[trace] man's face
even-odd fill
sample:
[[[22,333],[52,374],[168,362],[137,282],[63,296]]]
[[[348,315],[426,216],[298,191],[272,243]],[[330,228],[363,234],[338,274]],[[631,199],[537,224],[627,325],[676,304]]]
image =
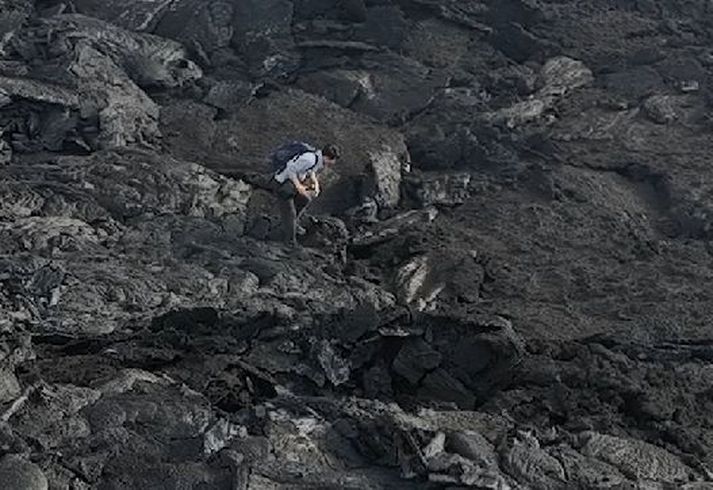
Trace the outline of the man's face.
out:
[[[336,162],[336,159],[325,156],[323,157],[324,165],[329,168],[333,166]]]

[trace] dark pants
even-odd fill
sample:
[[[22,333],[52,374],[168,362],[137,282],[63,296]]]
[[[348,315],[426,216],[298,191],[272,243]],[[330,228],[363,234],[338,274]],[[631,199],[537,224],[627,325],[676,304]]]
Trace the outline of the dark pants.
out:
[[[310,203],[310,200],[298,193],[292,182],[288,181],[282,184],[274,182],[273,189],[279,200],[280,212],[283,225],[283,237],[284,241],[290,244],[297,244],[297,230],[300,218]]]

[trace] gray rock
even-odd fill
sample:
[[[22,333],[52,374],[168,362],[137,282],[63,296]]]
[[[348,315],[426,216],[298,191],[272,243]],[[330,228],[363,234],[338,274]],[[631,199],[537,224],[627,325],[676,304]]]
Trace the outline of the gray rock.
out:
[[[575,481],[586,487],[597,488],[610,488],[629,483],[628,479],[619,471],[613,466],[599,459],[584,456],[570,448],[560,447],[555,450],[552,454],[560,461],[570,481]]]
[[[541,448],[538,440],[530,433],[521,434],[521,438],[515,439],[507,454],[503,455],[505,469],[521,483],[531,485],[536,488],[546,489],[560,487],[566,480],[565,472],[560,462]]]
[[[522,101],[493,113],[489,113],[484,115],[485,120],[493,124],[502,125],[511,129],[517,127],[536,121],[542,117],[551,104],[550,100],[545,100],[537,98]]]
[[[393,124],[400,124],[409,119],[414,114],[426,108],[432,101],[438,90],[444,87],[447,83],[448,76],[440,72],[429,69],[415,61],[392,54],[376,54],[367,56],[364,62],[369,69],[370,79],[368,83],[363,84],[363,96],[359,97],[351,106],[353,110],[369,115],[384,123]]]
[[[522,360],[525,351],[524,342],[514,330],[512,324],[502,317],[463,312],[457,315],[456,308],[450,303],[445,312],[440,314],[440,306],[436,311],[423,313],[424,321],[436,327],[431,345],[439,351],[447,363],[445,368],[457,377],[474,395],[485,397],[508,382],[516,365]],[[450,328],[443,328],[443,325],[450,325]]]
[[[317,348],[317,358],[325,374],[334,386],[338,386],[348,381],[351,373],[349,362],[341,357],[335,350],[334,346],[329,341],[321,340]]]
[[[0,369],[0,403],[4,403],[15,400],[21,393],[21,388],[17,379],[13,371],[6,369]]]
[[[614,73],[608,74],[602,76],[602,82],[609,92],[626,98],[635,100],[659,92],[665,88],[665,84],[660,74],[654,69],[650,67],[642,66]]]
[[[298,86],[304,91],[320,95],[333,102],[348,109],[357,98],[368,91],[371,83],[369,73],[364,71],[350,70],[333,70],[331,71],[321,71],[302,75],[298,80]]]
[[[444,369],[440,368],[425,376],[417,393],[419,397],[442,402],[452,402],[462,409],[471,409],[475,404],[476,398],[472,392]]]
[[[65,48],[71,46],[73,51],[79,51],[88,43],[103,56],[107,56],[126,73],[133,81],[141,86],[161,87],[166,88],[178,87],[202,77],[202,72],[188,57],[184,47],[177,42],[151,35],[131,32],[101,21],[80,15],[60,15],[49,18],[40,25],[40,29],[59,31],[66,41]]]
[[[10,144],[5,141],[0,139],[0,165],[4,165],[10,163],[12,160],[12,148]]]
[[[89,16],[101,19],[123,28],[135,31],[151,32],[162,17],[172,6],[173,0],[133,0],[129,2],[103,2],[99,0],[79,0],[73,3],[77,12]]]
[[[133,144],[152,144],[159,135],[158,124],[158,108],[149,97],[134,84],[129,77],[122,72],[118,66],[91,47],[85,45],[77,54],[77,62],[69,69],[81,80],[79,89],[82,96],[82,113],[89,115],[97,114],[101,130],[98,146],[102,148],[122,147]]]
[[[95,230],[86,223],[80,220],[59,217],[55,218],[31,217],[18,219],[11,224],[0,223],[0,239],[2,243],[0,247],[0,253],[11,254],[29,251],[42,255],[52,255],[53,251],[64,250],[84,250],[88,252],[97,245],[103,237],[97,234]]]
[[[294,42],[291,31],[291,27],[294,10],[293,3],[287,0],[242,0],[234,4],[234,14],[233,18],[234,34],[232,41],[232,45],[246,60],[251,73],[256,77],[269,76],[283,76],[292,72],[297,68],[300,56],[294,49]]]
[[[158,138],[158,108],[139,86],[162,87],[176,87],[201,76],[200,70],[186,58],[185,50],[177,43],[152,36],[133,33],[82,15],[57,15],[35,24],[18,35],[17,44],[28,47],[47,42],[49,32],[57,36],[56,44],[57,60],[65,69],[61,71],[62,80],[67,87],[52,86],[38,80],[0,78],[0,88],[13,99],[24,99],[62,106],[50,119],[46,117],[41,130],[41,143],[47,149],[60,150],[64,139],[70,140],[84,147],[115,147],[136,144],[153,144]],[[15,145],[30,149],[24,142],[18,141]],[[85,140],[71,133],[74,128]],[[33,53],[29,52],[24,56],[31,57]],[[78,115],[83,119],[81,126]]]
[[[14,490],[48,490],[48,481],[41,469],[36,465],[19,456],[13,455],[7,455],[0,460],[0,480],[6,488]]]
[[[325,40],[306,40],[298,42],[296,46],[303,49],[328,49],[349,52],[355,52],[359,53],[364,52],[373,52],[378,51],[378,48],[371,44],[358,41],[344,41],[324,39]]]
[[[7,35],[18,29],[30,16],[33,12],[34,8],[33,2],[25,0],[2,0],[0,3],[0,54],[4,49],[4,45],[7,39]]]
[[[413,305],[417,310],[422,311],[433,307],[433,303],[446,286],[445,282],[434,272],[432,262],[428,255],[416,257],[400,267],[395,276],[395,282],[397,290],[397,296],[402,303],[408,305]]]
[[[576,89],[590,84],[594,79],[592,71],[588,68],[580,61],[563,56],[550,59],[544,65],[538,75],[536,85],[539,97],[554,96],[562,96]]]
[[[681,484],[689,482],[689,478],[697,472],[684,463],[676,456],[661,448],[639,440],[622,438],[591,432],[581,434],[582,447],[580,451],[586,456],[594,457],[612,465],[628,477],[637,480],[647,480]]]
[[[204,437],[204,451],[206,455],[212,454],[226,447],[236,437],[244,438],[248,435],[245,427],[230,423],[225,419],[219,419],[210,429],[205,432]]]
[[[404,178],[404,188],[407,195],[422,207],[432,206],[437,204],[451,206],[462,204],[470,197],[470,183],[472,179],[471,175],[467,173],[456,173],[450,174],[436,173],[411,174]]]
[[[373,197],[381,209],[388,209],[395,208],[399,204],[400,198],[402,174],[405,164],[402,156],[399,152],[400,148],[383,147],[383,148],[369,152],[369,174],[374,182],[374,193]]]
[[[79,98],[76,92],[57,86],[35,80],[0,76],[0,90],[6,100],[12,100],[23,99],[51,104],[64,106],[73,109],[79,108]]]
[[[407,339],[394,360],[392,365],[394,372],[405,378],[414,385],[417,385],[420,379],[428,372],[436,368],[441,362],[441,355],[430,347],[427,343],[420,339]]]
[[[352,238],[352,245],[356,247],[366,247],[387,241],[394,238],[407,229],[411,229],[420,224],[429,224],[437,217],[438,211],[434,208],[430,207],[423,210],[417,210],[405,212],[379,223],[372,228]]]
[[[668,124],[673,122],[679,118],[679,115],[676,109],[676,99],[674,96],[656,95],[648,98],[644,101],[643,108],[644,112],[649,119],[658,124]]]
[[[235,81],[226,82],[225,80],[214,84],[208,92],[203,101],[210,106],[227,111],[233,111],[239,109],[241,105],[247,103],[254,94],[255,87],[247,82]]]
[[[236,14],[236,1],[206,1],[184,0],[177,2],[173,2],[169,9],[164,10],[153,32],[158,35],[181,42],[194,53],[201,62],[209,66],[218,63],[218,54],[229,48],[235,32],[234,18]]]
[[[397,52],[401,51],[404,42],[407,38],[411,26],[400,7],[393,5],[376,5],[366,10],[365,21],[357,30],[356,37],[370,43],[389,48]]]
[[[391,384],[392,382],[390,374],[387,368],[382,365],[377,365],[364,372],[363,380],[362,382],[365,388],[365,395],[370,398],[380,399],[387,396],[392,396],[393,392]]]
[[[482,435],[478,432],[473,430],[467,430],[450,433],[447,438],[446,448],[449,452],[457,454],[472,461],[478,465],[487,468],[494,469],[498,469],[498,457],[492,444]]]
[[[592,82],[593,74],[582,62],[565,57],[557,57],[547,61],[538,75],[536,83],[538,91],[526,100],[518,102],[511,106],[483,115],[485,120],[495,124],[502,124],[509,128],[514,128],[540,119],[554,104],[557,99]]]

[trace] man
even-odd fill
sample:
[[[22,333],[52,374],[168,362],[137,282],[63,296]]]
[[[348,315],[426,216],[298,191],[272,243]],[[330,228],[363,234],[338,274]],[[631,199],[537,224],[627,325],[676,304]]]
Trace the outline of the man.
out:
[[[303,143],[289,143],[276,150],[272,157],[273,161],[277,168],[273,168],[271,187],[277,195],[280,202],[280,210],[283,223],[284,239],[289,245],[296,246],[298,230],[302,234],[303,230],[299,225],[300,218],[311,201],[320,194],[320,186],[317,174],[325,168],[333,166],[339,157],[339,148],[332,144],[325,145],[322,150],[317,150]],[[280,161],[283,155],[288,155],[286,162]]]

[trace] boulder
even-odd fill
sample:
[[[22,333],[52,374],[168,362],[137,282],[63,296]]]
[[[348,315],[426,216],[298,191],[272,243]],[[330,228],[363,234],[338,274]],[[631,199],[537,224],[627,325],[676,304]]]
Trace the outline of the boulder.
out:
[[[417,385],[423,376],[428,372],[435,369],[441,363],[441,355],[422,340],[418,339],[407,339],[392,363],[393,371],[406,379],[412,384]]]
[[[398,186],[402,164],[409,160],[402,134],[396,131],[379,127],[371,121],[327,101],[297,90],[285,90],[254,100],[250,104],[242,107],[228,118],[217,122],[213,137],[214,145],[201,160],[215,170],[232,175],[245,175],[264,174],[268,167],[266,159],[270,152],[286,140],[305,140],[317,146],[330,142],[336,143],[341,149],[342,157],[334,168],[322,173],[321,178],[323,192],[310,208],[310,213],[324,213],[339,214],[359,203],[361,198],[358,186],[364,175],[377,179],[369,195],[386,206],[393,206],[398,200]],[[180,135],[184,145],[195,139],[194,128],[187,124]]]
[[[368,164],[369,176],[373,181],[374,195],[368,197],[373,197],[380,209],[387,209],[396,208],[400,202],[402,171],[408,170],[408,166],[407,162],[403,161],[403,148],[382,147],[368,152],[369,163]]]
[[[362,22],[366,19],[367,9],[364,0],[297,0],[295,3],[295,16],[301,19],[312,19],[318,17],[337,18],[354,22]]]
[[[466,430],[451,433],[448,435],[445,448],[450,452],[459,455],[472,461],[483,468],[498,469],[498,457],[492,444],[485,437],[475,430]]]
[[[90,116],[96,114],[101,131],[97,145],[101,148],[123,147],[133,144],[150,144],[156,141],[159,136],[158,121],[159,113],[158,106],[112,61],[90,46],[86,46],[78,50],[76,62],[69,68],[79,79],[79,90],[82,103],[81,112]]]
[[[431,172],[427,173],[416,173],[406,176],[403,181],[404,195],[421,207],[437,205],[453,206],[465,203],[470,196],[471,192],[470,185],[472,178],[470,173],[452,173]]]
[[[380,46],[386,47],[396,52],[400,52],[411,28],[411,24],[406,18],[400,7],[395,5],[374,5],[367,9],[365,15],[364,23],[359,26],[355,33],[355,38]]]
[[[344,360],[337,352],[332,344],[326,340],[321,340],[317,347],[317,358],[326,376],[334,386],[338,386],[348,381],[351,373],[350,367],[348,361]]]
[[[14,370],[4,369],[0,369],[0,404],[1,404],[13,401],[21,394],[21,388],[18,380],[13,371]]]
[[[447,296],[462,303],[468,302],[477,304],[480,286],[484,278],[484,272],[481,266],[475,262],[475,253],[458,250],[436,251],[410,259],[397,270],[395,276],[395,284],[399,300],[404,304],[409,305],[419,311],[431,310],[435,308],[441,296]]]
[[[613,73],[602,75],[601,82],[609,93],[622,97],[626,100],[630,100],[635,101],[640,99],[665,90],[666,85],[662,77],[655,69],[645,66],[635,67]]]
[[[31,252],[41,255],[52,256],[55,251],[64,250],[74,251],[83,250],[89,253],[105,236],[81,220],[61,217],[31,217],[18,219],[11,223],[0,223],[0,254],[11,254],[25,252]]]
[[[548,110],[552,108],[557,100],[575,90],[591,83],[594,79],[592,72],[580,61],[565,57],[556,57],[548,60],[539,72],[536,82],[537,91],[527,99],[516,103],[510,106],[484,115],[484,120],[494,124],[502,124],[509,128],[518,127],[542,118]]]
[[[413,23],[407,33],[407,37],[401,45],[401,51],[422,63],[423,65],[440,69],[447,69],[455,66],[467,56],[471,40],[468,31],[450,22],[434,18],[426,18]]]
[[[131,0],[127,2],[104,2],[100,0],[77,0],[73,4],[77,12],[92,17],[104,20],[114,25],[133,31],[152,32],[163,16],[171,7],[175,8],[174,0]]]
[[[677,120],[679,116],[676,106],[678,97],[661,95],[655,95],[646,99],[643,104],[643,110],[645,115],[652,121],[658,124],[669,124]]]
[[[201,103],[189,100],[179,100],[160,106],[160,117],[159,122],[163,140],[173,156],[183,160],[199,162],[209,167],[212,162],[211,158],[220,159],[219,155],[212,156],[211,150],[214,146],[214,139],[217,128],[216,117],[218,110],[214,107]],[[212,97],[208,97],[212,103],[224,105],[226,101],[221,97],[216,97],[216,101]]]
[[[514,330],[510,322],[501,317],[471,311],[473,307],[465,308],[463,312],[454,306],[457,302],[445,302],[434,311],[421,313],[420,322],[432,332],[431,347],[440,353],[443,359],[442,368],[458,379],[475,396],[484,398],[490,396],[500,387],[506,385],[512,378],[516,367],[521,361],[525,353],[524,342]]]
[[[423,210],[414,210],[405,212],[378,223],[358,234],[352,237],[351,247],[356,248],[368,248],[395,238],[405,231],[421,225],[427,225],[434,221],[439,212],[432,206]]]
[[[599,459],[613,466],[630,478],[636,480],[648,480],[660,482],[680,484],[689,483],[691,476],[696,476],[696,471],[684,463],[676,456],[661,448],[640,440],[621,438],[593,432],[585,432],[579,437],[582,445],[580,451],[583,455]]]
[[[413,305],[417,310],[422,311],[428,308],[445,287],[445,282],[437,276],[433,270],[430,258],[424,255],[413,259],[406,263],[396,273],[395,281],[398,293],[397,296],[405,305]]]
[[[509,107],[490,113],[484,115],[484,119],[491,124],[501,125],[511,129],[539,120],[550,106],[550,101],[537,98],[531,99],[519,102]]]
[[[326,70],[300,75],[297,84],[302,90],[319,95],[343,107],[348,108],[355,102],[358,97],[365,96],[371,89],[371,79],[369,73],[365,71],[336,69],[337,70]]]
[[[473,408],[477,399],[471,391],[443,368],[439,368],[424,377],[417,392],[417,396],[424,399],[442,402],[450,402],[455,404],[461,409],[469,410]]]
[[[11,145],[4,140],[0,139],[0,165],[4,165],[9,164],[12,160],[12,154],[13,154]]]
[[[559,447],[552,453],[561,463],[570,481],[575,481],[583,486],[593,488],[610,488],[629,483],[628,479],[618,470],[614,466],[594,457],[587,457],[568,447]]]
[[[35,80],[24,78],[19,78],[0,76],[0,93],[6,102],[6,104],[14,100],[27,100],[62,106],[72,109],[78,109],[80,101],[77,93],[66,88]]]
[[[201,78],[203,73],[189,58],[184,46],[177,42],[152,35],[132,32],[92,18],[76,14],[66,14],[51,17],[39,24],[36,31],[28,31],[29,36],[38,36],[49,30],[58,35],[65,49],[70,48],[70,56],[89,44],[101,57],[108,57],[125,72],[134,82],[143,87],[152,87],[171,88],[178,87]]]
[[[233,111],[238,109],[243,104],[247,103],[255,93],[256,87],[249,83],[240,81],[221,81],[212,85],[203,100],[203,102],[211,106],[224,111]]]
[[[576,89],[590,84],[594,79],[592,72],[583,62],[566,57],[561,56],[548,60],[541,69],[536,81],[536,85],[539,97],[556,96],[562,96]]]
[[[400,125],[409,119],[416,113],[426,108],[432,101],[438,91],[447,85],[448,77],[445,73],[430,69],[411,59],[392,54],[385,53],[363,56],[363,67],[369,71],[369,82],[363,85],[363,95],[357,98],[351,105],[352,110],[371,116],[384,123],[392,125]]]
[[[236,1],[207,1],[183,0],[178,2],[171,2],[170,8],[161,9],[161,14],[155,23],[153,31],[157,35],[178,41],[184,45],[204,64],[208,66],[216,66],[220,59],[219,55],[230,48],[235,32],[234,20],[236,13]]]
[[[201,77],[201,71],[187,59],[186,52],[180,44],[153,36],[129,32],[98,20],[76,14],[54,16],[41,20],[19,33],[13,45],[22,57],[32,59],[35,47],[44,45],[52,38],[54,64],[63,67],[56,76],[42,72],[42,68],[30,72],[37,79],[16,79],[4,77],[0,80],[0,90],[14,100],[25,100],[52,105],[39,112],[35,106],[21,106],[28,129],[14,140],[13,145],[23,151],[36,151],[41,149],[60,150],[66,140],[87,150],[91,149],[156,143],[159,136],[158,125],[158,107],[140,87],[174,88]],[[42,122],[38,130],[33,128],[32,119],[40,117]],[[50,85],[44,79],[54,79],[63,87]]]
[[[300,59],[299,53],[294,49],[291,27],[294,11],[293,3],[288,0],[242,0],[234,4],[233,24],[234,34],[231,44],[237,52],[243,56],[252,75],[256,77],[282,77],[290,74],[297,69]]]
[[[0,480],[6,488],[14,490],[48,490],[48,481],[41,469],[36,464],[32,463],[17,455],[5,455],[0,461]]]
[[[34,2],[26,0],[2,0],[0,3],[0,53],[3,53],[3,49],[7,38],[6,36],[21,27],[26,20],[34,13]]]
[[[509,474],[516,478],[518,482],[529,485],[535,488],[559,488],[565,483],[566,477],[564,469],[559,461],[540,446],[539,442],[531,433],[523,433],[514,440],[509,450],[503,456],[503,466]]]

